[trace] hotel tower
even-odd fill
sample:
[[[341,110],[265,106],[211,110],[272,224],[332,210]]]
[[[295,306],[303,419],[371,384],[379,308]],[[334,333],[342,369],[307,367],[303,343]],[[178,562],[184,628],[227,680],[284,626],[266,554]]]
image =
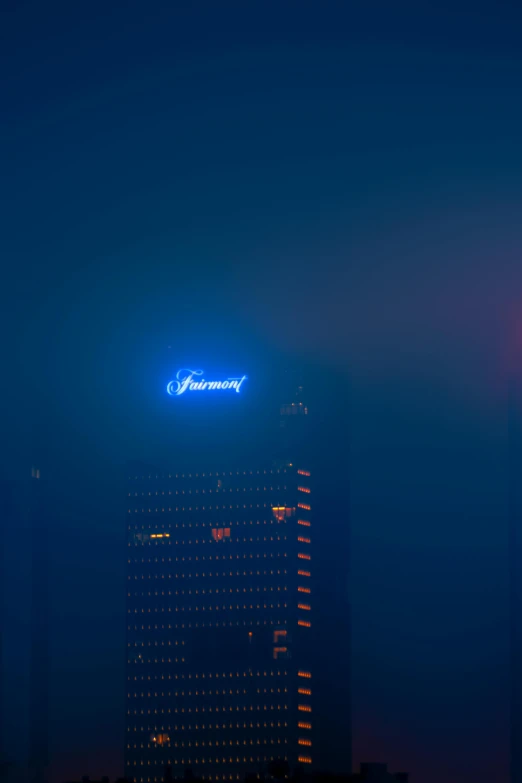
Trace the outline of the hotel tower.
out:
[[[320,757],[321,731],[328,733],[328,720],[343,720],[328,695],[329,661],[335,661],[336,653],[325,653],[325,646],[336,647],[325,635],[334,632],[328,610],[320,613],[314,599],[321,594],[321,573],[329,568],[325,552],[315,552],[316,531],[326,510],[317,507],[315,483],[324,473],[317,458],[317,442],[309,428],[310,413],[300,386],[289,401],[278,407],[271,436],[260,446],[257,462],[250,453],[241,457],[231,438],[228,450],[236,460],[235,468],[216,459],[193,459],[171,468],[157,469],[137,464],[129,466],[127,478],[127,643],[125,776],[137,783],[158,783],[166,778],[183,778],[188,768],[196,778],[214,781],[243,780],[248,773],[264,777],[275,760],[308,770],[327,765],[330,759]],[[341,671],[330,683],[331,691],[343,691]],[[242,438],[257,443],[255,433],[242,429]],[[349,667],[338,643],[338,666]],[[330,605],[335,579],[326,590],[326,603]],[[349,704],[344,704],[344,722],[349,727]],[[349,733],[343,751],[349,764]],[[193,388],[201,401],[205,390]],[[342,625],[337,612],[332,622]],[[226,390],[229,401],[236,391]]]

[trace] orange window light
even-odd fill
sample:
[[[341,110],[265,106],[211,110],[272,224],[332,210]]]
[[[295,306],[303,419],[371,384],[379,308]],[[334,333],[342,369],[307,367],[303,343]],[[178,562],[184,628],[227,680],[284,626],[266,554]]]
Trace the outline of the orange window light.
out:
[[[311,575],[310,571],[298,570],[298,575],[303,576],[310,577]]]
[[[311,510],[311,506],[307,504],[300,502],[299,501],[298,506],[299,508],[307,510]]]
[[[212,528],[212,535],[214,540],[218,541],[224,538],[230,538],[231,528],[227,528]]]
[[[300,486],[297,487],[298,491],[300,491],[309,494],[310,494],[311,490],[309,489],[311,488]]]
[[[298,592],[307,593],[311,593],[311,592],[310,588],[299,586],[298,587]]]
[[[309,544],[311,543],[311,539],[307,537],[302,536],[298,536],[298,541],[301,542]]]
[[[311,706],[307,705],[298,705],[298,711],[310,713],[312,712],[312,710]]]
[[[300,670],[299,669],[298,674],[299,677],[310,678],[312,677],[311,672]]]
[[[312,692],[311,689],[307,688],[298,688],[298,693],[300,694],[307,695],[311,695]]]
[[[297,472],[298,474],[306,476],[311,476],[310,471],[305,470],[301,469],[300,468]]]
[[[308,722],[300,722],[302,721],[298,722],[298,727],[304,729],[310,729],[312,728],[312,724]]]
[[[309,521],[305,520],[300,520],[299,518],[298,523],[298,525],[309,527],[311,527],[311,523]]]
[[[280,507],[272,507],[273,514],[278,521],[282,521],[286,517],[293,516],[295,509],[291,507],[282,506]]]
[[[285,630],[275,630],[274,633],[274,643],[278,642],[280,637],[286,637],[287,635],[287,631]]]
[[[303,553],[298,553],[298,558],[307,560],[311,560],[311,556],[307,554]]]
[[[298,603],[298,608],[303,610],[310,611],[311,609],[310,605],[302,603]]]
[[[298,740],[298,744],[304,746],[312,746],[312,741],[308,739],[299,738]]]
[[[273,650],[273,658],[276,659],[278,658],[279,654],[286,654],[287,652],[287,647],[274,647]]]
[[[307,621],[302,620],[298,620],[298,625],[300,626],[307,627],[311,627],[311,623]]]
[[[167,744],[170,740],[170,736],[166,733],[161,733],[151,737],[152,742],[156,744],[161,746]]]

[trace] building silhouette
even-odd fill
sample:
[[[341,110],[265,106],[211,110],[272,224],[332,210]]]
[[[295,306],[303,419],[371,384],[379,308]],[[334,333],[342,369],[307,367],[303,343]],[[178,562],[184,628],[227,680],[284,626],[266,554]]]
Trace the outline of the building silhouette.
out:
[[[40,478],[40,471],[33,467],[30,478],[0,482],[0,769],[3,780],[9,783],[45,783],[48,779],[48,517],[47,485]]]
[[[519,373],[511,377],[508,404],[509,476],[509,558],[510,592],[510,720],[510,773],[511,783],[522,783],[522,395],[522,380]]]
[[[203,780],[242,780],[250,772],[264,776],[275,758],[313,772],[340,743],[331,727],[334,722],[343,734],[341,767],[350,770],[349,639],[349,609],[347,605],[347,487],[339,484],[339,464],[346,483],[345,463],[330,457],[345,452],[337,450],[332,429],[324,428],[329,416],[313,416],[301,383],[293,384],[282,405],[269,406],[266,418],[258,406],[245,407],[243,421],[227,409],[220,418],[222,427],[233,421],[239,435],[228,437],[222,465],[215,457],[216,443],[223,450],[223,429],[216,431],[197,415],[179,437],[185,442],[190,432],[191,452],[169,469],[160,469],[139,464],[129,465],[127,485],[127,657],[125,777],[140,783],[161,783],[166,767],[174,779],[183,778],[188,767]],[[328,541],[338,531],[335,552]],[[336,434],[346,434],[336,419]]]

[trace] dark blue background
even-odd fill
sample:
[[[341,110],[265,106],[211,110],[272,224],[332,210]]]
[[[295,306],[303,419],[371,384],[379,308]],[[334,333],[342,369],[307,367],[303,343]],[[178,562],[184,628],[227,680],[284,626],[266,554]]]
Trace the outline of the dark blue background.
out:
[[[155,451],[146,422],[162,392],[160,356],[169,344],[184,345],[183,361],[225,363],[242,349],[267,359],[274,350],[325,362],[351,375],[354,640],[354,758],[387,760],[425,783],[507,780],[508,679],[505,377],[520,356],[521,224],[521,21],[519,4],[442,2],[43,3],[3,2],[0,29],[2,185],[2,473],[19,475],[37,450],[43,471],[62,486],[53,549],[52,687],[54,780],[120,772],[122,735],[123,529],[118,482],[125,459]]]

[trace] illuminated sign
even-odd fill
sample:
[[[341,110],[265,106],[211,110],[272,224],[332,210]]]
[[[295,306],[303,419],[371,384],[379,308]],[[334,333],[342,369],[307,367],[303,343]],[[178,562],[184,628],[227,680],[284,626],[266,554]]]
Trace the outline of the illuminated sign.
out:
[[[234,390],[239,393],[242,384],[246,380],[247,376],[237,377],[230,377],[220,381],[206,381],[203,377],[203,370],[180,369],[176,375],[176,379],[170,381],[167,385],[167,391],[170,396],[179,396],[188,391],[221,390]]]

